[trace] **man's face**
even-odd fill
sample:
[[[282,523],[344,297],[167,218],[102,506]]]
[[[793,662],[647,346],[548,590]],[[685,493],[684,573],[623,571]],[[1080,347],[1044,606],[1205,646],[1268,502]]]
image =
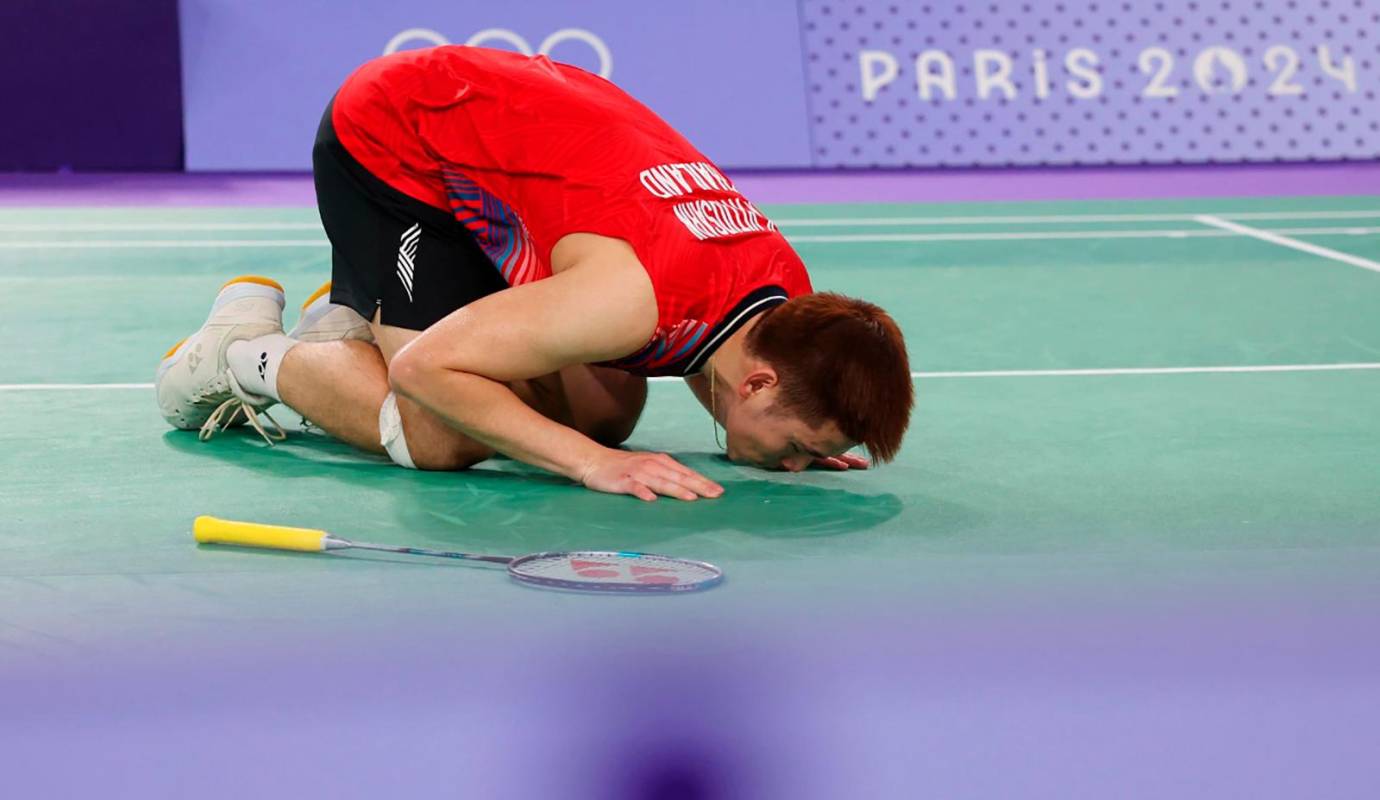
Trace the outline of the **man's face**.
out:
[[[736,463],[748,464],[767,469],[782,469],[794,472],[806,469],[817,458],[839,455],[854,446],[831,421],[816,428],[776,406],[774,388],[756,392],[726,411],[724,425],[727,435],[727,456]]]

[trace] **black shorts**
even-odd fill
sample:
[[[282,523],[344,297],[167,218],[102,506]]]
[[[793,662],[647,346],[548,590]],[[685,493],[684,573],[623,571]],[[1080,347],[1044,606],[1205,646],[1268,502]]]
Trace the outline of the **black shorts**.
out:
[[[332,302],[351,307],[369,320],[378,312],[382,324],[422,331],[460,307],[509,287],[471,233],[451,214],[403,194],[369,172],[352,157],[337,138],[332,123],[332,106],[326,107],[313,149],[313,171],[319,214],[332,247]]]

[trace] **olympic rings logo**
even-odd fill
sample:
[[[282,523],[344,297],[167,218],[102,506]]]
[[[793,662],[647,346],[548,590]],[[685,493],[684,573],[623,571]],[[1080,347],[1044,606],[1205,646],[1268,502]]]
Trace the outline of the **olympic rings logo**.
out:
[[[525,55],[549,55],[553,49],[564,42],[573,41],[587,45],[598,59],[599,67],[596,73],[607,80],[611,77],[613,66],[612,54],[605,42],[595,34],[582,28],[562,28],[548,35],[534,51],[527,39],[511,30],[500,28],[488,28],[475,33],[463,43],[468,46],[477,46],[490,42],[503,42]],[[452,44],[443,34],[428,28],[409,28],[391,37],[384,50],[384,55],[392,54],[411,42],[424,42],[437,46]]]

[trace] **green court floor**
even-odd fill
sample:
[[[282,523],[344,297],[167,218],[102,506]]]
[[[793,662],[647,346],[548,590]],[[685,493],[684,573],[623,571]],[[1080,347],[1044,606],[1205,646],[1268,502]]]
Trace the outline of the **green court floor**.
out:
[[[598,495],[501,459],[459,475],[406,472],[318,435],[300,434],[271,450],[250,433],[229,433],[206,443],[164,426],[147,385],[164,350],[199,324],[219,284],[237,273],[267,274],[287,286],[290,309],[328,276],[328,254],[311,209],[42,209],[0,212],[0,547],[0,659],[95,654],[208,634],[247,637],[310,626],[362,636],[420,618],[439,628],[558,619],[580,624],[705,623],[773,614],[810,623],[883,609],[899,618],[1058,602],[1105,608],[1152,598],[1199,602],[1259,595],[1380,596],[1380,197],[1162,202],[770,207],[809,265],[817,287],[872,298],[892,312],[907,334],[919,393],[912,431],[896,464],[865,473],[777,475],[736,467],[716,457],[710,421],[677,382],[657,382],[631,447],[666,450],[727,486],[725,498],[688,504]],[[716,561],[729,574],[725,585],[701,595],[665,598],[587,597],[520,588],[490,568],[373,558],[273,554],[194,547],[188,528],[198,513],[324,528],[362,539],[511,554],[559,548],[633,548]],[[1285,236],[1289,245],[1233,232],[1194,217],[1204,214]]]

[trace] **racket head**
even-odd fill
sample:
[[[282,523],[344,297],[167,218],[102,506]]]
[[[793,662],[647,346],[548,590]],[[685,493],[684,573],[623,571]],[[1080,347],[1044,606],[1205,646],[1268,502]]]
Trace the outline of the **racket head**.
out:
[[[509,575],[518,582],[548,588],[588,592],[621,593],[668,593],[698,591],[712,587],[723,580],[723,570],[709,563],[660,555],[625,551],[556,551],[530,554],[514,559],[508,566]]]

